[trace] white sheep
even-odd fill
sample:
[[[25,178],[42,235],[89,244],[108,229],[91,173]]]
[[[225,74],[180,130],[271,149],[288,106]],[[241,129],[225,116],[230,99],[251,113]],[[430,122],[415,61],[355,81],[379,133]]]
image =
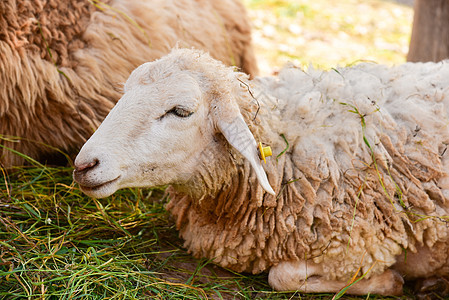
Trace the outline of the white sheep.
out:
[[[207,257],[222,266],[240,272],[269,272],[269,284],[277,290],[297,290],[305,292],[336,292],[346,286],[351,278],[366,275],[348,289],[349,294],[401,295],[404,280],[449,275],[449,197],[448,154],[449,65],[445,63],[407,64],[391,68],[375,64],[362,63],[351,67],[325,71],[311,69],[306,72],[293,67],[285,67],[277,77],[258,78],[250,82],[246,76],[198,51],[178,49],[159,60],[144,64],[134,70],[126,83],[123,96],[76,158],[74,176],[82,191],[93,197],[105,197],[124,187],[149,187],[169,184],[170,201],[167,208],[173,215],[186,247],[195,257]],[[274,155],[265,165],[261,163],[256,149],[258,140],[272,146]]]
[[[235,65],[250,74],[256,75],[257,67],[252,47],[249,20],[241,0],[187,0],[165,1],[138,0],[59,0],[31,1],[27,0],[0,0],[0,164],[7,167],[23,164],[23,156],[17,155],[17,151],[40,161],[53,161],[57,148],[74,156],[120,97],[122,86],[131,71],[144,62],[154,60],[168,53],[176,44],[209,51],[212,56],[228,65]]]

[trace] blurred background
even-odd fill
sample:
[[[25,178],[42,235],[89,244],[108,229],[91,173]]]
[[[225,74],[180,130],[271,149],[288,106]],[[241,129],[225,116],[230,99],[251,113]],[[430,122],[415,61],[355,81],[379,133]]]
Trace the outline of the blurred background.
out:
[[[341,0],[337,1],[321,0],[244,0],[253,25],[253,39],[261,75],[268,75],[275,72],[287,62],[292,62],[299,66],[306,67],[311,63],[316,67],[327,69],[340,65],[344,66],[360,60],[371,60],[376,62],[390,65],[405,62],[407,57],[412,32],[413,16],[413,0],[384,1],[380,0]],[[436,0],[422,0],[431,2]]]

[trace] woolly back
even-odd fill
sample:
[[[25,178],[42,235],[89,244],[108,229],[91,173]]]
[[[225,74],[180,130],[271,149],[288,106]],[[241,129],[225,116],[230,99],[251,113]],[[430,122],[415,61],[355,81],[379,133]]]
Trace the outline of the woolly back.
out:
[[[0,109],[0,134],[9,137],[0,141],[4,145],[41,161],[55,153],[53,146],[69,153],[75,153],[98,126],[121,95],[121,86],[133,69],[144,62],[154,60],[166,54],[178,43],[182,46],[192,46],[210,51],[214,57],[227,63],[243,67],[248,72],[258,72],[249,38],[250,32],[243,5],[239,1],[231,0],[221,2],[182,0],[174,2],[129,0],[93,1],[82,0],[52,1],[5,0],[0,3]],[[7,166],[24,163],[22,158],[2,149],[0,153],[2,163]]]
[[[195,256],[206,256],[221,265],[237,271],[260,272],[281,261],[298,260],[311,260],[322,265],[328,279],[348,280],[359,268],[369,276],[381,273],[396,262],[397,257],[407,251],[414,253],[424,245],[430,247],[447,243],[449,236],[447,220],[449,214],[448,187],[448,162],[446,150],[449,139],[447,81],[449,69],[447,64],[414,65],[410,64],[392,68],[370,64],[362,65],[325,72],[311,69],[307,72],[294,68],[285,68],[277,78],[260,78],[255,83],[255,95],[261,95],[260,123],[256,124],[278,158],[270,160],[266,168],[270,183],[278,195],[273,198],[252,185],[255,180],[248,165],[236,163],[236,169],[231,182],[222,184],[221,192],[202,201],[208,204],[197,205],[197,200],[175,190],[168,190],[173,198],[168,206],[174,216],[186,246]],[[447,250],[443,255],[442,262],[446,259]]]

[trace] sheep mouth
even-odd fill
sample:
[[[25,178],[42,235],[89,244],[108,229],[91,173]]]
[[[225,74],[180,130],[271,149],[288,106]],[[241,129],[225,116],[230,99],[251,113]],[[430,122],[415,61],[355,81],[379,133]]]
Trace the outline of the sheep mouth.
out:
[[[80,188],[85,192],[90,193],[98,191],[116,182],[120,177],[121,176],[116,177],[116,178],[105,182],[97,185],[85,185],[79,184]]]

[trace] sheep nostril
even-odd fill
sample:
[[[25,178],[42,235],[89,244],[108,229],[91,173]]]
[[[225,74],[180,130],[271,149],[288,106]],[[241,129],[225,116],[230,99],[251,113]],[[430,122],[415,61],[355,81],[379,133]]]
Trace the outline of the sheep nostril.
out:
[[[95,167],[99,164],[99,160],[98,159],[94,159],[92,162],[83,164],[80,165],[75,167],[75,172],[80,172],[87,171]]]

